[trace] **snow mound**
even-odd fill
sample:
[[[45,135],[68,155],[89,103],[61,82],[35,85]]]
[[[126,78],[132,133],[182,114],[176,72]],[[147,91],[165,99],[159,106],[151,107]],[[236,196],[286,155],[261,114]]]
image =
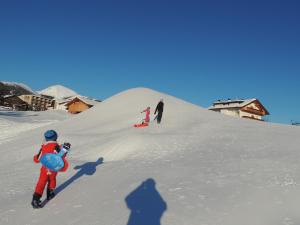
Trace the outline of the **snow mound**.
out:
[[[151,224],[174,225],[254,225],[299,224],[300,190],[299,162],[300,128],[235,118],[212,112],[169,95],[144,88],[135,88],[118,94],[82,113],[44,127],[20,133],[8,142],[0,143],[0,180],[4,181],[0,187],[0,224],[16,225],[23,224],[68,224],[77,225],[86,224],[93,225],[104,224],[129,225]],[[60,173],[58,177],[57,196],[38,212],[30,207],[30,200],[40,167],[32,163],[32,156],[38,152],[45,129],[54,129],[59,133],[59,142],[70,141],[73,149],[69,155],[70,169],[65,173]],[[161,125],[152,121],[149,127],[136,129],[132,125],[141,121],[144,115],[139,112],[150,105],[152,117],[156,105],[161,98],[165,99],[165,107]]]
[[[97,138],[97,143],[100,142],[97,146],[97,150],[91,147],[91,154],[86,154],[90,150],[85,151],[85,156],[93,157],[100,153],[108,160],[121,160],[133,157],[149,157],[150,151],[140,151],[147,148],[148,142],[151,143],[157,139],[163,143],[157,143],[156,148],[163,148],[161,144],[167,145],[165,138],[172,136],[170,133],[174,134],[174,139],[181,134],[185,137],[185,131],[189,132],[199,123],[205,124],[206,119],[203,115],[215,117],[217,116],[204,109],[171,96],[145,88],[135,88],[118,94],[108,99],[88,110],[67,121],[63,122],[63,128],[57,127],[63,134],[74,133],[78,133],[82,134],[80,140],[76,140],[79,147],[84,146],[89,139]],[[162,97],[165,103],[165,107],[163,117],[163,123],[159,126],[153,120],[150,125],[145,130],[133,128],[133,125],[141,122],[145,115],[140,112],[149,106],[151,107],[151,118],[154,118],[154,111],[157,104]],[[169,147],[162,151],[155,153],[158,158],[170,153]],[[173,147],[171,152],[175,152],[179,147],[171,144]],[[114,136],[113,142],[106,136]],[[153,147],[153,151],[158,150]],[[94,134],[92,135],[84,135],[86,134]],[[81,155],[77,157],[85,157]]]
[[[61,85],[55,85],[47,88],[38,92],[38,93],[46,95],[52,96],[58,99],[61,99],[77,95],[78,94],[74,91],[68,88]]]

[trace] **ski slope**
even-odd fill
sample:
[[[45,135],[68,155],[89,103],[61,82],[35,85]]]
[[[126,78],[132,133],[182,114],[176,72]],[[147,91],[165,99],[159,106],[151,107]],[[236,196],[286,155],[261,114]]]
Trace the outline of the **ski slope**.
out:
[[[61,121],[25,132],[21,132],[12,139],[0,143],[0,224],[25,225],[44,224],[49,225],[61,224],[68,225],[200,225],[296,225],[300,223],[300,194],[299,185],[300,181],[299,148],[300,127],[296,127],[232,118],[210,111],[168,95],[144,88],[136,88],[117,94],[85,112]],[[35,210],[30,207],[33,190],[39,174],[39,165],[32,163],[32,157],[39,149],[43,133],[47,129],[58,130],[60,142],[68,141],[72,143],[72,151],[69,156],[70,168],[67,172],[58,175],[58,195],[42,209]],[[158,125],[153,121],[148,128],[135,129],[131,126],[143,118],[141,111],[150,105],[152,114],[160,98],[164,98],[165,106],[162,124]],[[0,138],[4,135],[1,130]]]

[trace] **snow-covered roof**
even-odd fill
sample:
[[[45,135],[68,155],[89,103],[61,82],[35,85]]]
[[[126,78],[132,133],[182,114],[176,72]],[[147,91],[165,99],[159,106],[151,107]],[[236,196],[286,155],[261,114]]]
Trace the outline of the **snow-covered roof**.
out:
[[[65,104],[68,105],[73,101],[73,100],[78,99],[87,104],[88,105],[94,106],[94,105],[99,103],[100,102],[94,99],[89,98],[84,96],[76,95],[78,96],[75,96],[69,99],[68,103]]]
[[[242,99],[230,100],[232,99],[226,100],[219,100],[213,103],[213,106],[209,107],[209,109],[216,109],[233,108],[241,108],[257,100],[258,99],[253,98],[251,99]]]
[[[67,103],[73,100],[76,96],[70,96],[72,97],[67,97],[59,99],[56,99],[56,102],[59,104]]]
[[[0,111],[7,111],[12,110],[12,107],[2,106],[0,106]]]
[[[56,100],[57,103],[61,105],[61,104],[65,104],[71,101],[69,100],[59,99],[61,100]]]
[[[11,95],[7,95],[1,96],[4,98],[8,98],[16,95],[12,94],[9,94]]]

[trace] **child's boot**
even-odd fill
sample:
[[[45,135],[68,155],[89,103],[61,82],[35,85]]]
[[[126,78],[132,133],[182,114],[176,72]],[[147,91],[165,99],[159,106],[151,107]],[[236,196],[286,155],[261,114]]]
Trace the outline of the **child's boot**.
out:
[[[50,189],[47,189],[47,200],[50,200],[54,198],[55,196],[54,190]]]
[[[34,193],[33,198],[31,203],[32,207],[36,209],[38,208],[42,208],[41,202],[40,197],[41,199],[41,195],[37,193]]]

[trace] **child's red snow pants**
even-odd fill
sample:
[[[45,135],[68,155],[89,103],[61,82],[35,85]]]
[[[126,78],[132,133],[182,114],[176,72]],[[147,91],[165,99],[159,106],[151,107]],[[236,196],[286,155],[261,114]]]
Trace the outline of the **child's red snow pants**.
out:
[[[57,172],[54,172],[49,170],[43,166],[42,167],[40,171],[40,176],[36,186],[35,193],[40,194],[42,197],[44,189],[47,183],[48,183],[48,189],[54,190],[56,186],[56,180]]]

